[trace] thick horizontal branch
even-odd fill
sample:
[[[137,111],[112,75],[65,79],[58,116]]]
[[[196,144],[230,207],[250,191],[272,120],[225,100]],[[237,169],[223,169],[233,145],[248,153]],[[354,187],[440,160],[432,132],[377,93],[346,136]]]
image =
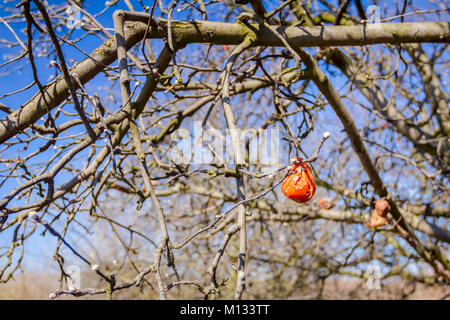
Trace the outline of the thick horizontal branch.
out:
[[[421,23],[397,23],[365,24],[350,26],[278,27],[277,31],[285,36],[291,46],[355,46],[386,43],[404,43],[437,42],[450,43],[450,22],[423,22]],[[174,39],[182,43],[240,44],[248,32],[243,24],[231,23],[189,21],[185,22],[173,21],[173,27]],[[256,46],[284,46],[280,39],[270,30],[266,27],[254,24],[248,24],[249,28],[256,34],[256,41],[252,44]],[[152,30],[147,37],[154,38],[161,38],[160,34],[156,30]]]
[[[416,23],[388,23],[364,24],[349,26],[315,26],[311,27],[293,26],[280,26],[275,29],[284,36],[291,46],[321,46],[355,46],[386,43],[405,43],[438,42],[446,43],[450,42],[450,22],[418,22]],[[253,46],[285,46],[280,38],[272,31],[263,25],[246,23],[228,23],[191,20],[189,21],[172,21],[171,25],[173,37],[175,44],[202,43],[239,45],[251,31],[256,37]],[[129,18],[147,24],[149,16],[147,14],[125,13]],[[149,30],[147,38],[161,38],[160,32],[154,27]],[[165,20],[159,20],[163,31],[167,29],[167,24]]]
[[[422,22],[420,23],[388,23],[351,26],[290,27],[279,27],[278,31],[284,34],[291,45],[296,46],[321,46],[364,45],[384,43],[439,42],[450,42],[450,24],[446,22]],[[183,45],[191,43],[234,44],[241,43],[250,30],[241,23],[224,23],[204,21],[172,21],[172,28],[174,43]],[[33,124],[45,114],[47,109],[39,92],[32,99],[0,121],[0,143],[2,143]],[[93,52],[91,56],[81,62],[71,69],[70,73],[77,73],[82,84],[91,80],[107,66],[117,59],[117,52],[115,40],[111,38]],[[49,102],[48,110],[51,110],[67,99],[69,94],[67,85],[63,78],[59,78],[45,86],[46,97]],[[148,16],[140,15],[141,22],[128,22],[125,27],[126,47],[132,47],[143,38],[147,25]],[[260,46],[283,46],[282,42],[268,29],[263,26],[252,24],[248,27],[256,33],[257,38],[253,45]],[[161,34],[155,28],[151,28],[147,34],[148,38],[161,38]],[[166,30],[164,21],[161,21],[162,29]]]

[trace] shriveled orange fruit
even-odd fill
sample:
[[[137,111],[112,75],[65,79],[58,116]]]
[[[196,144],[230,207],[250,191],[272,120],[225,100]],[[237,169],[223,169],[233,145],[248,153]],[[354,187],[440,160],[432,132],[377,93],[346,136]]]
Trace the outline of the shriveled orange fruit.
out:
[[[282,185],[282,192],[289,198],[295,201],[300,203],[304,203],[310,200],[313,196],[315,192],[316,188],[315,182],[310,167],[305,163],[301,163],[293,166],[293,167],[290,171],[290,175],[285,178]],[[301,161],[301,158],[294,157],[291,161]]]
[[[380,200],[375,201],[375,208],[371,214],[369,223],[366,223],[365,226],[369,228],[377,228],[388,224],[387,218],[386,218],[391,209],[388,201],[384,199],[380,199]]]

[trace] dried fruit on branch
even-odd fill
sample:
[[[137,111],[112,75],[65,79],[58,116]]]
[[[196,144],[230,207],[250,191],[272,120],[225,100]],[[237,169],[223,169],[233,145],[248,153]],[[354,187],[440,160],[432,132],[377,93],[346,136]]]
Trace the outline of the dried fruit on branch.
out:
[[[386,218],[388,213],[390,212],[390,206],[387,200],[382,199],[380,200],[375,201],[375,208],[371,215],[370,220],[370,222],[366,224],[366,228],[367,227],[377,228],[385,225],[389,223],[388,222]]]
[[[315,192],[316,188],[315,182],[310,167],[305,163],[300,163],[294,165],[290,172],[289,176],[287,176],[283,182],[282,188],[282,192],[289,198],[297,202],[302,203],[309,201],[313,196]],[[297,162],[302,160],[295,157],[291,161]]]

